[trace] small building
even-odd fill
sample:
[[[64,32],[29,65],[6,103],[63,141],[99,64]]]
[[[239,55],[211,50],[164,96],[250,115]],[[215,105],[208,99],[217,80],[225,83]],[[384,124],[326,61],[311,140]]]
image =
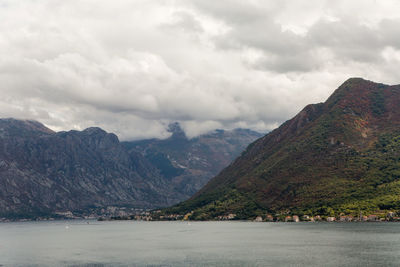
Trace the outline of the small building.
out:
[[[233,220],[236,216],[236,214],[231,213],[227,215],[221,215],[217,217],[219,220]]]
[[[294,222],[299,222],[300,221],[299,216],[295,215],[292,217],[292,218]]]
[[[328,222],[332,222],[336,221],[336,218],[334,217],[327,217],[326,221]]]
[[[292,217],[290,216],[286,216],[285,218],[285,222],[291,222],[292,221]]]
[[[229,220],[233,220],[236,216],[236,214],[230,213],[229,215],[228,213],[227,219]]]
[[[393,212],[389,212],[387,215],[388,218],[391,218],[395,216],[395,213]]]
[[[55,214],[61,216],[65,217],[66,218],[74,218],[74,216],[72,212],[70,211],[56,211]]]
[[[346,216],[343,215],[339,217],[339,221],[342,222],[349,222],[353,221],[354,218],[350,215],[348,216]]]
[[[117,216],[124,217],[122,216],[127,216],[128,215],[125,211],[121,210],[120,210],[116,212]]]
[[[264,219],[260,216],[257,216],[254,221],[257,222],[262,222],[263,220]]]
[[[266,221],[271,222],[275,221],[274,220],[274,217],[272,215],[268,214],[266,216]]]
[[[379,221],[379,217],[376,215],[369,215],[367,220],[371,222]]]
[[[316,215],[314,218],[315,221],[322,221],[322,219],[320,215]]]

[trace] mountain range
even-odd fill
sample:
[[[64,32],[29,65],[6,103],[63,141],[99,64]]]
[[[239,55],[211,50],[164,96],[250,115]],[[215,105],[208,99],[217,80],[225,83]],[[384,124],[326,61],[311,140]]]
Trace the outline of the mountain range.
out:
[[[170,137],[166,139],[153,139],[122,143],[129,151],[138,152],[142,155],[158,169],[163,176],[173,188],[173,191],[187,199],[203,187],[210,179],[218,174],[223,168],[227,166],[252,142],[263,135],[259,133],[248,129],[235,129],[230,131],[218,130],[189,139],[178,123],[169,124]]]
[[[187,214],[188,218],[200,220],[213,219],[233,213],[236,219],[248,219],[267,214],[284,215],[314,215],[337,216],[342,213],[355,215],[381,212],[400,209],[400,85],[392,86],[376,83],[359,78],[351,78],[344,83],[323,103],[308,105],[299,113],[276,129],[249,145],[242,155],[210,181],[190,199],[162,212],[168,214]]]
[[[246,145],[261,135],[257,133],[245,130],[219,131],[192,139],[188,139],[177,123],[171,129],[172,136],[166,140],[153,140],[130,142],[120,142],[115,134],[109,133],[95,126],[81,131],[73,131],[54,132],[37,121],[9,119],[0,119],[0,217],[15,218],[25,218],[51,215],[55,213],[68,211],[79,212],[111,206],[145,208],[165,207],[186,199],[233,159]],[[181,147],[177,144],[182,144],[188,153],[181,153]],[[219,148],[215,151],[214,144],[219,144]]]

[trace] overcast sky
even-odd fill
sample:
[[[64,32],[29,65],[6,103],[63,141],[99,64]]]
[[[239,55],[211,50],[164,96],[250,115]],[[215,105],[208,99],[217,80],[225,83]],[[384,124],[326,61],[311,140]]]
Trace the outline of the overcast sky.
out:
[[[306,104],[324,101],[345,79],[355,76],[389,84],[400,84],[400,0],[347,0],[343,1],[303,0],[248,1],[236,0],[112,0],[0,0],[0,117],[12,117],[38,120],[54,130],[83,129],[90,126],[98,126],[115,133],[123,140],[167,136],[166,128],[169,122],[180,121],[189,136],[193,136],[217,128],[229,129],[240,127],[266,132],[274,128],[300,111]]]

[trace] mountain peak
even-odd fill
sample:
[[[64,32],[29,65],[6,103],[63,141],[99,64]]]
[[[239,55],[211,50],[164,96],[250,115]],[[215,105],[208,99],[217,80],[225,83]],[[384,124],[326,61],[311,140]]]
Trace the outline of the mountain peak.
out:
[[[185,133],[181,127],[179,123],[180,122],[173,122],[175,123],[170,123],[168,126],[168,132],[172,133],[172,138],[186,138],[186,134]]]
[[[45,134],[52,134],[55,132],[45,126],[41,123],[37,121],[31,120],[22,120],[11,118],[6,118],[4,119],[0,119],[0,132],[3,134],[15,135],[20,136],[20,135]]]
[[[366,80],[362,78],[350,78],[347,80],[335,90],[333,94],[328,98],[327,103],[332,102],[336,102],[343,98],[350,97],[354,99],[360,98],[364,95],[369,94],[372,92],[381,90],[390,86],[380,83],[376,83],[372,81]]]
[[[369,88],[377,87],[381,88],[389,86],[385,84],[376,82],[362,78],[358,77],[352,77],[343,82],[341,86],[339,86],[338,90],[345,88],[350,89],[348,90],[355,89],[361,87],[366,86]]]
[[[90,127],[85,129],[81,132],[91,135],[105,135],[108,133],[102,129],[98,127]]]
[[[397,193],[400,188],[399,168],[398,161],[400,146],[400,86],[390,86],[358,78],[351,78],[342,84],[325,103],[307,106],[293,118],[249,146],[245,152],[189,200],[166,212],[182,213],[193,212],[192,219],[211,219],[231,213],[236,214],[238,219],[247,219],[269,212],[298,214],[327,215],[345,213],[355,215],[361,211],[366,212],[396,209],[400,209],[400,204],[392,204],[392,199],[398,199]]]
[[[353,84],[363,82],[370,82],[370,81],[365,79],[361,77],[351,77],[347,79],[343,84],[344,85],[349,84]]]

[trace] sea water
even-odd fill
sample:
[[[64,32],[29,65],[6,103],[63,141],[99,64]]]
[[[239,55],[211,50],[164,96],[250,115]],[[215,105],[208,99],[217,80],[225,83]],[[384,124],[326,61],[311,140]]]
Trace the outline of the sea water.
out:
[[[244,222],[157,222],[122,221],[101,222],[93,221],[54,221],[50,222],[24,222],[0,223],[0,266],[400,266],[400,223],[266,223]]]

